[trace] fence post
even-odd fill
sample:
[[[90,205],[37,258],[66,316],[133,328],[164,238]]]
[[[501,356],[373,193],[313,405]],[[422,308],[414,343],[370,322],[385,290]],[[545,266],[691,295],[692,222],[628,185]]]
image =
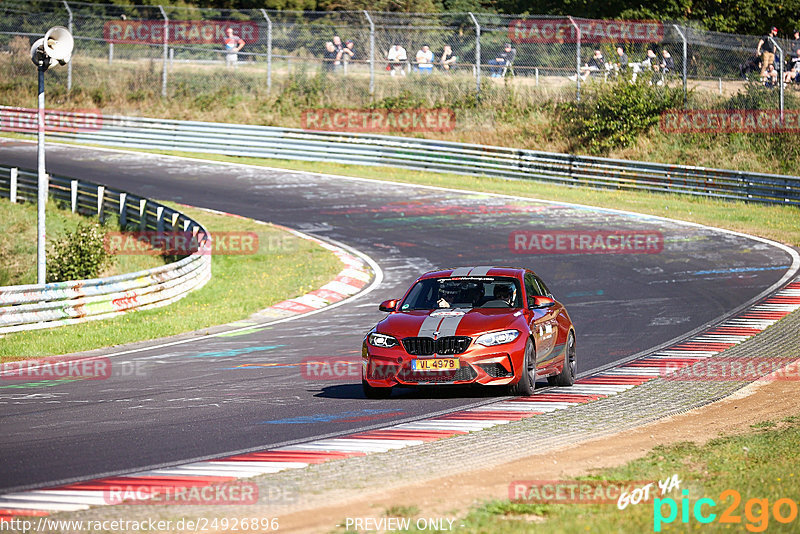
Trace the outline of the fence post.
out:
[[[70,33],[74,35],[73,26],[73,13],[66,0],[63,0],[63,3],[68,13],[68,29]],[[67,62],[67,91],[70,92],[72,85],[72,61]]]
[[[580,71],[581,63],[581,32],[580,28],[575,21],[570,15],[569,19],[576,32],[576,101],[580,102],[581,84],[581,75]]]
[[[673,26],[682,39],[683,45],[682,54],[683,52],[683,58],[682,75],[683,81],[684,103],[684,107],[686,107],[688,94],[687,89],[687,40],[684,33],[682,32],[677,24],[673,24]]]
[[[77,208],[78,194],[78,180],[70,180],[71,204],[71,213],[75,213]]]
[[[164,19],[163,36],[163,58],[162,81],[162,97],[167,97],[167,74],[168,52],[169,24],[169,19],[163,7],[159,5],[159,9]]]
[[[10,168],[10,203],[16,203],[17,197],[17,188],[18,172],[18,168]]]
[[[266,10],[262,8],[261,12],[267,23],[267,91],[270,92],[272,83],[271,71],[272,57],[272,24],[271,20],[267,14]]]
[[[375,46],[375,27],[372,19],[366,9],[363,12],[370,26],[370,37],[369,60],[370,78],[369,91],[370,95],[374,95],[374,89],[375,73],[374,64],[375,56],[374,52]]]
[[[472,12],[468,12],[469,15],[473,22],[475,26],[476,36],[475,60],[476,72],[476,93],[480,95],[481,85],[481,49],[480,44],[481,28],[476,18]]]
[[[127,223],[127,212],[126,207],[127,193],[122,191],[119,195],[119,221],[120,229],[124,230]]]
[[[779,100],[780,122],[782,127],[784,124],[784,85],[783,81],[784,75],[784,54],[783,50],[773,38],[769,37],[770,40],[778,52],[779,56],[779,78],[778,82],[779,86]]]
[[[108,47],[108,61],[109,65],[112,65],[113,61],[114,53],[114,44],[113,42],[109,42]]]
[[[98,218],[102,223],[103,209],[103,205],[105,189],[105,186],[98,186],[97,191],[97,214]]]

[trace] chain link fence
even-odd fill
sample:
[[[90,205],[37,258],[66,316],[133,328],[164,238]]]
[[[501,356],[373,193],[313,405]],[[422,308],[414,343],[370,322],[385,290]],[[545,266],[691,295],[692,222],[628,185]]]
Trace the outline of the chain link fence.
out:
[[[302,85],[308,91],[320,77],[327,79],[321,98],[324,105],[346,108],[402,101],[413,108],[444,102],[464,102],[486,94],[513,91],[517,97],[579,99],[589,85],[620,78],[683,87],[684,94],[702,95],[694,105],[744,107],[754,104],[745,98],[738,103],[733,98],[751,86],[771,86],[776,89],[759,97],[758,108],[783,111],[786,90],[780,80],[793,78],[790,50],[799,56],[800,42],[774,38],[776,73],[763,76],[756,46],[762,37],[716,33],[681,24],[653,21],[604,21],[566,17],[459,13],[411,14],[369,12],[299,12],[256,9],[233,10],[143,5],[113,5],[49,0],[32,3],[8,0],[0,4],[0,50],[6,53],[23,50],[54,24],[69,27],[76,40],[73,60],[66,69],[53,69],[47,81],[70,91],[74,83],[73,69],[80,70],[80,84],[98,93],[96,100],[102,101],[102,89],[114,81],[126,84],[130,100],[152,98],[155,93],[169,99],[208,98],[208,106],[240,93],[280,94]],[[232,28],[232,50],[224,47],[228,28]],[[794,90],[787,104],[794,108]]]

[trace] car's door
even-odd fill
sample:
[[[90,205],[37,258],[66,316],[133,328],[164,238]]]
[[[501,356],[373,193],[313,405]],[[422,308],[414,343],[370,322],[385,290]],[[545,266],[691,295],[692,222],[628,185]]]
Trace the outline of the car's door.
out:
[[[557,321],[558,305],[542,308],[531,308],[534,297],[541,296],[550,297],[549,292],[544,284],[532,273],[525,273],[524,282],[527,302],[531,312],[530,327],[535,339],[537,358],[537,372],[547,372],[555,365],[553,349],[556,341],[558,328]]]

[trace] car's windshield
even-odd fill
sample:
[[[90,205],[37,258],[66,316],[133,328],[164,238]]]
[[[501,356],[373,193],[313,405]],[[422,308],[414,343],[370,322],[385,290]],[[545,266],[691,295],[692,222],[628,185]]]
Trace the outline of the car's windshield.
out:
[[[400,306],[401,311],[438,309],[447,308],[517,308],[522,307],[520,285],[516,279],[508,277],[446,277],[425,279],[418,281],[412,288],[407,297]]]

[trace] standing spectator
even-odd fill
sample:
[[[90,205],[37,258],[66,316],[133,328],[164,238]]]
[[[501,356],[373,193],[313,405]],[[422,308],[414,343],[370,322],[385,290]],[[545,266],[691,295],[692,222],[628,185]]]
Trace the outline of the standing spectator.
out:
[[[337,53],[341,52],[344,47],[341,40],[340,36],[336,35],[334,35],[332,39],[332,42]]]
[[[325,50],[323,53],[323,70],[327,72],[333,72],[338,62],[339,53],[337,51],[333,42],[329,41],[325,43]]]
[[[503,77],[504,69],[512,65],[516,54],[516,50],[512,48],[511,42],[504,45],[504,50],[493,59],[488,61],[488,64],[492,66],[491,71],[491,76],[494,78]]]
[[[423,45],[421,49],[417,52],[416,57],[416,61],[419,71],[428,73],[432,72],[433,66],[433,61],[434,57],[433,53],[428,45]]]
[[[789,50],[791,54],[792,53],[799,48],[800,48],[800,30],[796,29],[793,32],[793,37],[790,46]]]
[[[659,64],[659,68],[661,72],[661,80],[658,81],[658,85],[662,85],[665,81],[666,75],[674,71],[674,61],[669,52],[665,48],[662,51],[662,58]]]
[[[355,59],[356,57],[356,53],[354,47],[354,42],[351,40],[347,40],[344,47],[338,52],[337,56],[337,60],[341,63],[346,64]]]
[[[615,64],[615,69],[618,74],[623,74],[627,72],[628,67],[629,59],[627,55],[622,47],[616,47],[617,60]]]
[[[240,37],[234,34],[233,28],[229,27],[226,30],[226,36],[223,41],[224,47],[226,54],[226,66],[235,68],[237,66],[238,58],[238,53],[246,43]]]
[[[458,59],[457,56],[453,55],[452,49],[450,45],[444,45],[443,52],[438,63],[443,70],[448,71],[454,66]]]
[[[393,44],[389,50],[387,57],[388,64],[386,69],[390,71],[390,75],[394,76],[398,73],[405,77],[406,73],[405,67],[407,63],[407,52],[405,48],[397,44]]]
[[[757,53],[761,58],[761,71],[760,75],[762,81],[766,81],[767,76],[766,75],[767,67],[771,64],[774,68],[775,54],[775,49],[771,39],[776,37],[778,32],[777,28],[773,26],[768,34],[760,39],[757,46]]]

